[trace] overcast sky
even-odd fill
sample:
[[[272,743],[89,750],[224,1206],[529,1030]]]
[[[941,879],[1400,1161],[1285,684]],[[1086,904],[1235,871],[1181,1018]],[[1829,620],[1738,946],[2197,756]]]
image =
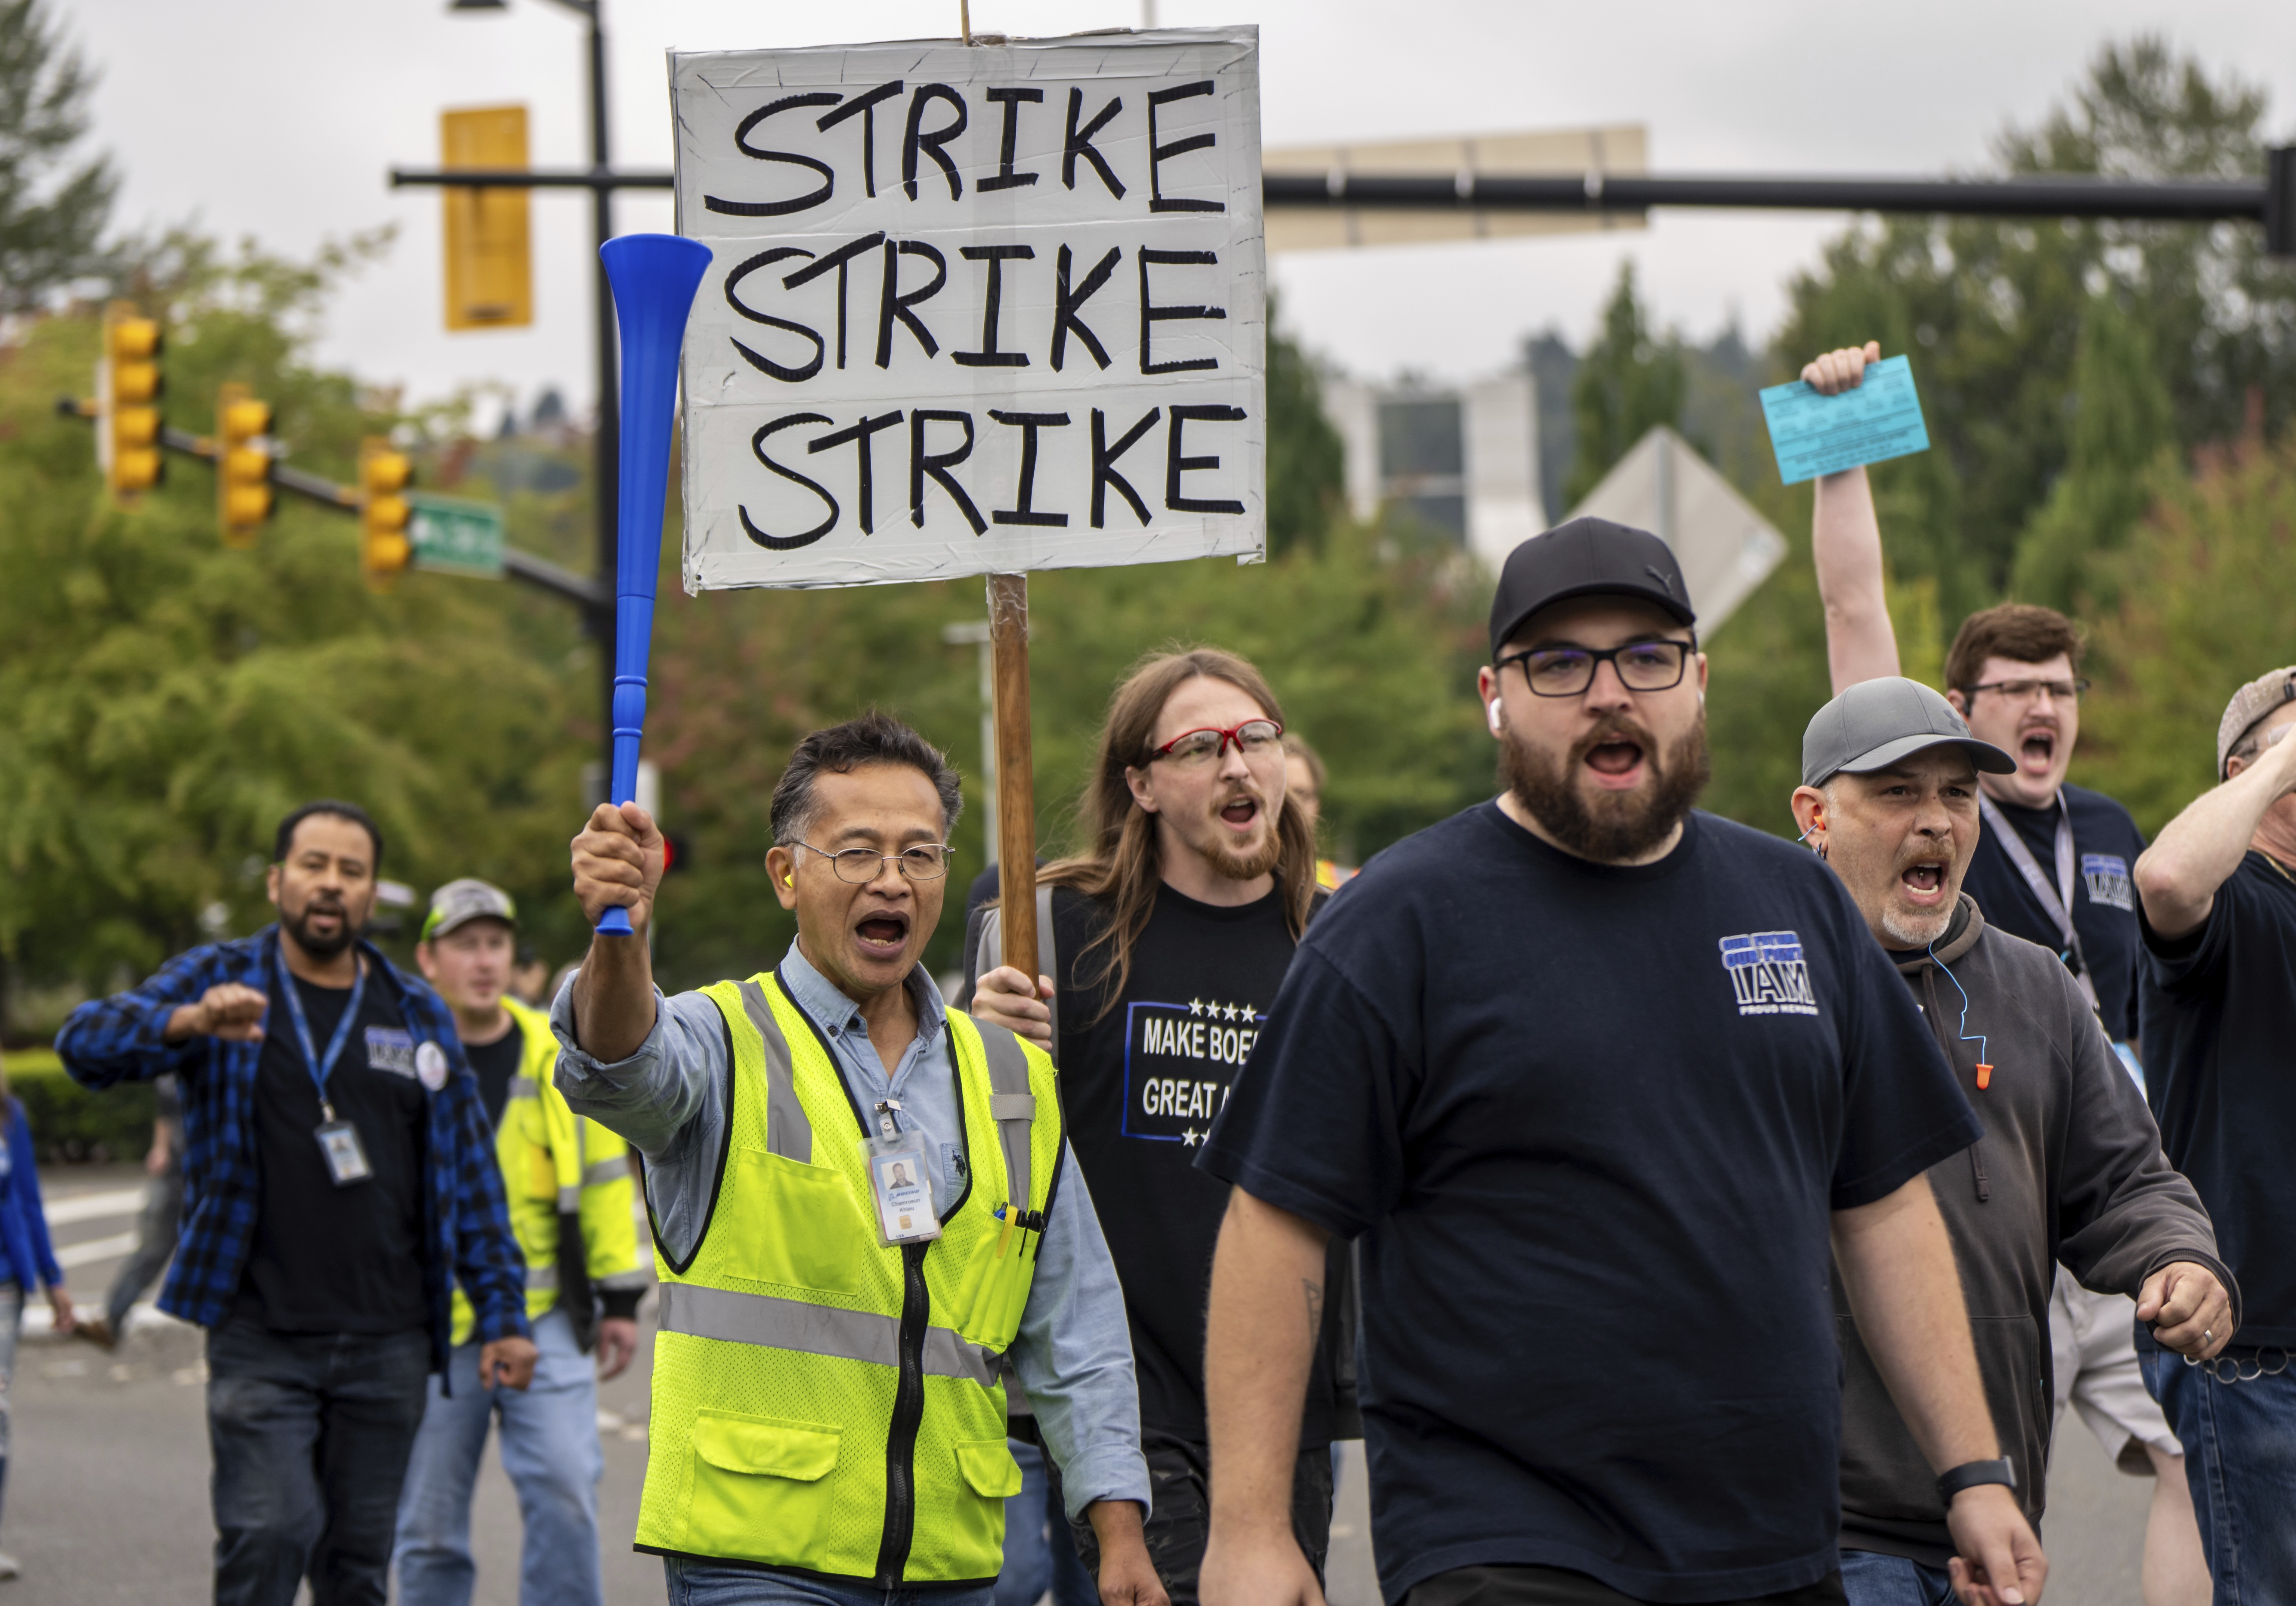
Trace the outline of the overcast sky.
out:
[[[2217,71],[2235,68],[2271,91],[2275,137],[2296,133],[2296,6],[2281,0],[1929,0],[1918,6],[1827,5],[1777,0],[1594,5],[1534,0],[1155,0],[1160,24],[1259,23],[1265,142],[1269,146],[1641,121],[1659,171],[1932,174],[1979,165],[2005,120],[2037,120],[2104,40],[2161,29]],[[590,396],[586,200],[574,192],[535,193],[537,324],[528,331],[444,333],[437,192],[387,189],[390,165],[434,166],[443,108],[525,102],[537,165],[575,165],[587,160],[582,23],[547,0],[512,0],[507,12],[449,14],[445,0],[70,1],[56,9],[103,79],[95,95],[96,135],[125,171],[119,222],[130,227],[178,221],[303,255],[325,238],[396,223],[392,254],[348,285],[328,312],[322,357],[423,400],[495,381],[513,388],[523,408],[550,382],[583,409]],[[1779,319],[1786,282],[1846,220],[1827,215],[1690,213],[1658,212],[1647,232],[1282,257],[1271,267],[1290,324],[1319,353],[1358,374],[1465,377],[1506,365],[1521,334],[1554,324],[1582,344],[1624,257],[1635,259],[1660,319],[1703,338],[1734,316],[1758,340]],[[672,160],[664,53],[668,48],[747,48],[954,35],[958,0],[607,0],[616,164],[666,169]],[[973,0],[976,30],[1042,35],[1142,22],[1142,0]],[[668,193],[623,195],[616,221],[624,232],[669,228]]]

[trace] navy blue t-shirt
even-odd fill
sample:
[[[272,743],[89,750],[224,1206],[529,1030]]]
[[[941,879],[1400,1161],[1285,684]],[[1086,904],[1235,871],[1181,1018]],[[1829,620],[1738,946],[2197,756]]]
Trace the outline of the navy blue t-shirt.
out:
[[[2220,1254],[2238,1280],[2243,1300],[2238,1344],[2296,1348],[2296,883],[2261,852],[2252,848],[2218,890],[2208,920],[2195,932],[2163,940],[2145,923],[2142,1051],[2147,1094],[2169,1161],[2193,1182],[2214,1225]],[[2152,1341],[2140,1324],[2140,1345]]]
[[[1598,866],[1550,848],[1486,802],[1381,853],[1311,926],[1199,1164],[1258,1197],[1359,1241],[1364,1334],[1359,1373],[1382,1586],[1390,1603],[1427,1577],[1477,1563],[1570,1568],[1647,1602],[1731,1601],[1810,1585],[1836,1567],[1841,1364],[1830,1295],[1830,1213],[1879,1200],[1982,1134],[1906,989],[1837,880],[1816,857],[1767,834],[1695,813],[1673,853],[1647,867]]]
[[[2115,1041],[2135,1042],[2137,1033],[2137,983],[2142,955],[2131,869],[2147,843],[2126,807],[2104,794],[2066,784],[2060,789],[2075,848],[2074,897],[2070,911],[2095,989],[2101,1018]],[[2062,932],[1990,829],[1984,832],[1964,884],[1991,926],[2060,953],[2065,948]],[[2055,808],[2038,810],[1994,799],[2025,842],[2048,884],[2056,885],[2055,833],[2060,814]]]

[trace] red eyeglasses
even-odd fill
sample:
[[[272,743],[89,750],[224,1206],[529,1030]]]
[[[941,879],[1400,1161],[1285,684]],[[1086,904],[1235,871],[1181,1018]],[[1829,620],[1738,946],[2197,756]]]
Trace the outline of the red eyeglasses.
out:
[[[1228,730],[1210,727],[1189,731],[1152,751],[1150,761],[1167,758],[1182,765],[1198,764],[1218,757],[1232,742],[1247,760],[1264,756],[1278,749],[1283,727],[1278,721],[1262,718],[1246,721]]]

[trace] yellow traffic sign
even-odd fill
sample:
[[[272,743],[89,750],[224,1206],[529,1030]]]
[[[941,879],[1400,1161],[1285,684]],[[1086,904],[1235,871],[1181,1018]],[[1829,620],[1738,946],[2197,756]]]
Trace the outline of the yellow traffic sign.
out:
[[[442,191],[445,244],[446,327],[450,331],[530,326],[533,321],[529,191],[521,188],[447,188]],[[442,168],[525,168],[529,164],[526,109],[522,105],[449,111],[441,115]]]

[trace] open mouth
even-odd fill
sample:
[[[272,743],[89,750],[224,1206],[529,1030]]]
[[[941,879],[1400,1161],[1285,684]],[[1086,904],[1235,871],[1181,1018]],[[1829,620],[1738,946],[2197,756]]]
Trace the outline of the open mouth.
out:
[[[1259,802],[1249,795],[1230,799],[1219,811],[1219,817],[1226,824],[1240,831],[1249,829],[1260,812]]]
[[[2045,730],[2035,730],[2025,733],[2021,742],[2019,755],[2022,767],[2035,774],[2045,774],[2053,765],[2057,739],[2054,733]]]
[[[1945,885],[1945,865],[1936,861],[1913,864],[1901,872],[1900,883],[1911,899],[1917,904],[1935,904],[1942,896]]]
[[[865,952],[883,955],[896,955],[904,947],[909,929],[909,917],[896,913],[883,912],[865,915],[854,927],[856,936]]]
[[[1623,736],[1607,737],[1589,750],[1584,762],[1600,775],[1616,778],[1630,775],[1643,762],[1644,750],[1640,743]]]

